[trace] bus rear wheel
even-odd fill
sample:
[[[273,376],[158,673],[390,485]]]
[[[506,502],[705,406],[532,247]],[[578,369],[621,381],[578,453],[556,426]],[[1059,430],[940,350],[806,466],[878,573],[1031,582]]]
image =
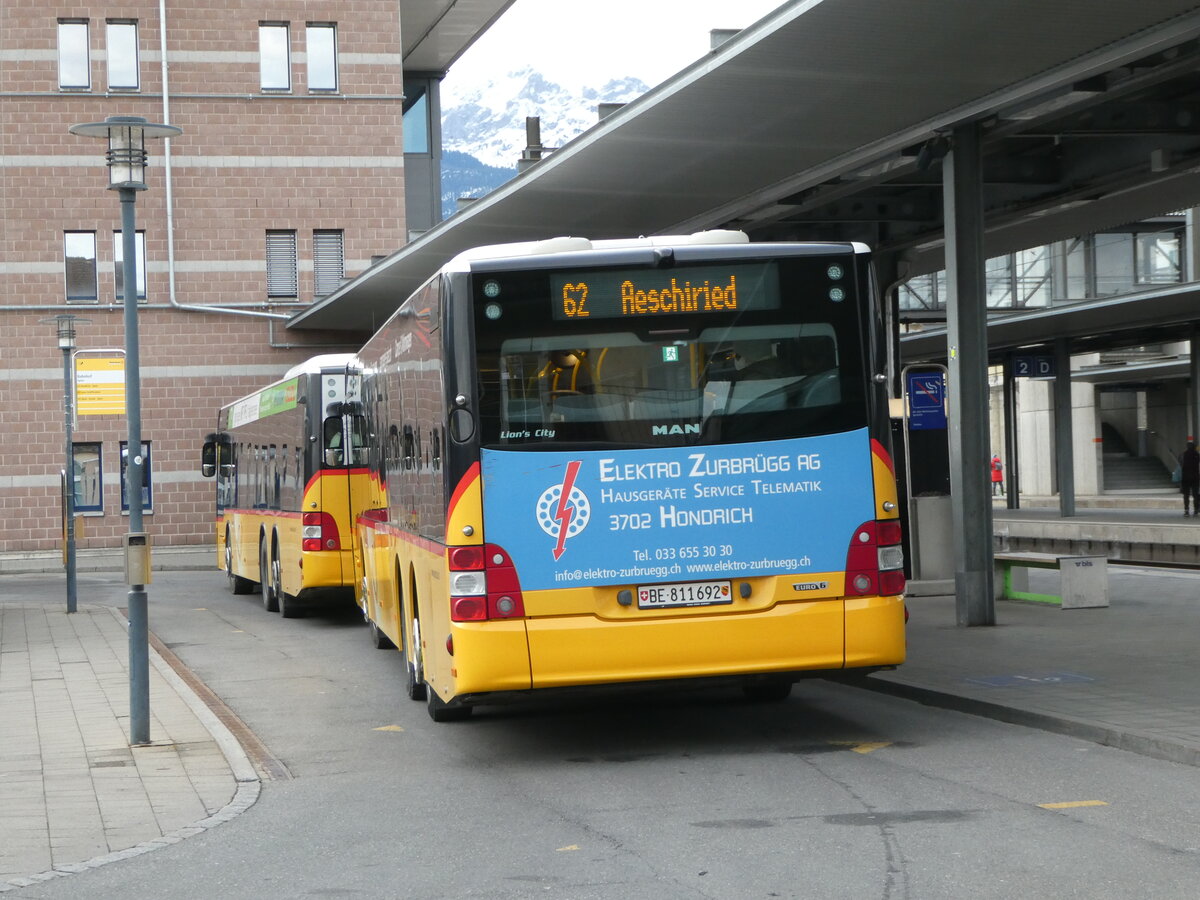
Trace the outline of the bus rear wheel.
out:
[[[413,617],[406,628],[402,623],[401,643],[404,649],[406,673],[406,692],[409,698],[414,701],[426,700],[428,689],[423,678],[423,669],[421,652],[419,619]],[[400,615],[403,623],[403,607],[401,603]]]
[[[271,563],[268,540],[264,534],[260,541],[259,565],[261,594],[263,605],[268,612],[277,612],[279,608],[278,596],[275,592],[272,578]]]
[[[391,641],[372,619],[368,619],[368,627],[372,644],[377,649],[389,649],[394,646]]]
[[[743,683],[742,690],[747,699],[753,702],[780,702],[786,700],[790,695],[792,688],[792,683],[788,680],[769,678],[763,678]]]
[[[237,595],[243,595],[251,593],[254,588],[254,583],[250,580],[235,574],[233,570],[233,551],[230,533],[227,529],[225,537],[225,565],[228,587],[231,593]]]

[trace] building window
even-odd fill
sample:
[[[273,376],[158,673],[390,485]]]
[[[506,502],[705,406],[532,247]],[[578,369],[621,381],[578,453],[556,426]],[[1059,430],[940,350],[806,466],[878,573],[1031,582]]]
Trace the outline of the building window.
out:
[[[1180,282],[1182,275],[1180,234],[1175,232],[1157,232],[1137,234],[1137,281],[1139,285],[1171,284]]]
[[[86,20],[58,20],[58,73],[60,89],[90,89],[90,62],[88,32],[88,24]]]
[[[64,232],[64,243],[66,300],[73,303],[98,302],[96,268],[96,237],[94,232]]]
[[[313,233],[314,296],[324,296],[330,294],[339,287],[344,276],[344,261],[343,230],[320,230]]]
[[[142,446],[143,463],[142,508],[144,512],[152,512],[152,484],[151,443],[143,441]],[[123,512],[129,512],[127,477],[128,459],[127,449],[128,441],[120,441],[120,455],[121,507]]]
[[[331,24],[307,23],[306,30],[307,86],[309,91],[337,91],[338,81],[336,47],[336,26]]]
[[[267,284],[267,297],[294,298],[298,297],[297,252],[296,231],[273,230],[266,233]]]
[[[1094,236],[1095,296],[1099,297],[1114,296],[1132,291],[1135,283],[1134,273],[1135,253],[1134,235],[1130,233],[1101,233]]]
[[[110,90],[136,90],[140,88],[137,25],[134,21],[107,21],[106,50],[108,74],[108,86]]]
[[[135,262],[137,299],[146,300],[146,275],[145,232],[138,230],[135,235]],[[114,256],[115,296],[118,303],[124,300],[124,277],[122,232],[114,232]]]
[[[260,23],[259,30],[260,72],[260,88],[265,91],[286,91],[291,89],[290,72],[290,46],[288,25],[284,23]]]
[[[72,445],[72,458],[74,497],[74,508],[77,513],[103,513],[103,475],[100,443],[80,442]]]
[[[402,128],[404,153],[430,153],[430,145],[429,106],[427,92],[423,86],[414,90],[404,99]]]

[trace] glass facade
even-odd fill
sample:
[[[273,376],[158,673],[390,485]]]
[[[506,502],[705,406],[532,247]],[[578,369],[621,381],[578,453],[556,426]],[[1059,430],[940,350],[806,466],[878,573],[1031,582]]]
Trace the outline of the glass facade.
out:
[[[1183,221],[1148,230],[1144,227],[1077,237],[988,259],[985,276],[986,305],[991,310],[1019,310],[1121,295],[1157,286],[1181,283],[1184,278]],[[899,286],[900,310],[944,310],[947,298],[945,270],[915,277]]]

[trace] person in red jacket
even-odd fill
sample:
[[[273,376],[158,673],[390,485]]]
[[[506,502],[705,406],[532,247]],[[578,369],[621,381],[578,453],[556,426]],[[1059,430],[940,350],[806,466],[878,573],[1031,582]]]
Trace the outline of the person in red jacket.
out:
[[[990,469],[993,496],[1004,495],[1003,474],[1003,468],[1001,460],[998,455],[994,455],[991,460]]]
[[[1184,508],[1184,517],[1189,516],[1189,506],[1192,516],[1200,516],[1200,453],[1196,449],[1196,444],[1194,440],[1189,438],[1186,448],[1180,458],[1180,489],[1183,496]]]

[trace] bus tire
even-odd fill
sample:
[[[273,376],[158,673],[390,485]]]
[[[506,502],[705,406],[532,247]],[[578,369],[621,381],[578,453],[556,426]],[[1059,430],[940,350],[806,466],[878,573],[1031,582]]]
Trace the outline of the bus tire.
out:
[[[399,613],[401,621],[401,642],[403,646],[406,671],[406,692],[411,701],[427,700],[428,689],[423,677],[423,661],[421,649],[419,620],[414,616],[405,626],[403,603],[399,604]]]
[[[373,620],[368,619],[368,627],[372,644],[377,649],[389,649],[394,647],[392,642]]]
[[[297,618],[303,613],[297,598],[287,594],[282,587],[282,561],[280,557],[277,539],[273,539],[272,543],[271,564],[271,573],[272,589],[275,596],[278,610],[282,618]]]
[[[471,716],[474,707],[462,705],[449,704],[442,700],[431,686],[426,683],[425,688],[427,695],[427,710],[430,717],[436,723],[452,722],[465,720]]]
[[[233,567],[233,550],[228,529],[225,536],[225,565],[228,588],[233,595],[243,595],[251,593],[254,589],[254,582],[241,576],[234,574]]]
[[[753,702],[782,702],[790,696],[793,684],[789,681],[780,679],[765,678],[743,683],[742,688],[743,693],[747,699]]]
[[[271,579],[271,563],[268,540],[265,534],[260,539],[260,549],[259,553],[260,565],[260,586],[263,605],[268,612],[277,612],[279,608],[278,597],[274,591],[274,586]]]

